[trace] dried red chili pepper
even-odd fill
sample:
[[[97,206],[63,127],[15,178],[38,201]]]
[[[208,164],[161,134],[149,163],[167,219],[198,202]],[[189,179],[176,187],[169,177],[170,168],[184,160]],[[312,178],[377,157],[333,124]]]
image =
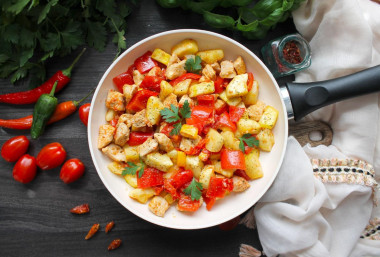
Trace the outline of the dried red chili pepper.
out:
[[[114,226],[115,225],[114,221],[112,221],[108,223],[107,224],[105,228],[105,233],[107,234]]]
[[[298,47],[296,42],[292,40],[286,43],[283,49],[283,56],[286,61],[293,64],[298,64],[302,62],[302,58],[301,56],[299,47]]]
[[[122,241],[120,240],[122,239],[116,239],[112,241],[108,247],[109,252],[111,250],[118,249],[116,248],[120,247]]]
[[[85,240],[87,240],[91,238],[96,234],[99,229],[100,225],[101,224],[97,223],[93,225],[89,231],[85,238]]]
[[[84,52],[85,50],[84,48],[82,51],[76,58],[70,66],[70,67],[64,70],[61,70],[55,73],[51,78],[41,85],[31,90],[18,92],[14,93],[11,93],[0,95],[0,102],[5,103],[22,105],[20,104],[31,104],[36,102],[42,94],[49,94],[55,82],[58,81],[58,83],[55,92],[59,92],[67,84],[68,84],[71,79],[71,73],[72,69]]]
[[[74,214],[84,214],[89,212],[90,210],[89,205],[87,204],[84,204],[77,206],[71,209],[70,212]]]

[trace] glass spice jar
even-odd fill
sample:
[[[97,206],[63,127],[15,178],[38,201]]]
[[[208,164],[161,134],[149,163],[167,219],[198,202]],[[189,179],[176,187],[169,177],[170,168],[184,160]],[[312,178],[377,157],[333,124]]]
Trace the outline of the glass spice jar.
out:
[[[263,60],[272,73],[276,78],[292,74],[304,69],[310,66],[311,62],[311,54],[310,47],[308,43],[301,35],[296,33],[297,34],[292,34],[279,38],[275,39],[264,45],[261,51],[263,56]]]

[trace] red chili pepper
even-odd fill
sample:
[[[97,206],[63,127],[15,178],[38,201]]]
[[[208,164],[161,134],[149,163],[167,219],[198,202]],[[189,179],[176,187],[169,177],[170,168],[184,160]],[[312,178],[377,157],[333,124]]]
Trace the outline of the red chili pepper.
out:
[[[215,128],[219,129],[226,128],[230,128],[233,132],[236,131],[236,127],[235,123],[232,122],[228,113],[229,112],[224,112],[223,114],[218,117],[216,122],[215,124]]]
[[[151,57],[152,53],[151,51],[147,51],[146,53],[135,60],[134,65],[141,74],[143,74],[147,72],[151,69],[156,66],[158,66],[158,63],[154,60]]]
[[[116,87],[118,88],[119,92],[123,92],[123,86],[126,84],[132,85],[134,84],[133,75],[133,70],[135,69],[134,65],[131,65],[126,72],[122,73],[112,79]]]
[[[201,75],[196,74],[192,73],[186,73],[177,78],[171,81],[170,82],[171,85],[174,86],[178,84],[180,82],[187,79],[198,80],[200,79]]]
[[[201,96],[197,96],[198,105],[203,106],[209,107],[210,108],[214,108],[215,98],[213,95],[199,95]]]
[[[221,165],[222,169],[229,170],[236,169],[240,169],[244,170],[246,169],[245,160],[244,154],[239,150],[231,150],[223,149],[221,152]]]
[[[161,82],[164,78],[157,76],[147,76],[149,75],[145,76],[143,80],[140,85],[140,88],[142,88],[156,92],[158,92],[159,93],[161,89],[160,84]]]
[[[148,138],[152,138],[154,134],[154,132],[131,132],[130,135],[129,139],[127,143],[129,144],[127,145],[134,146],[139,145],[145,142]]]
[[[132,98],[131,101],[127,104],[126,108],[127,110],[137,112],[142,110],[146,108],[146,105],[148,100],[150,96],[157,96],[158,94],[157,92],[149,91],[151,90],[141,89],[143,90],[139,90]]]
[[[55,73],[51,78],[41,85],[31,90],[19,92],[0,95],[0,102],[5,103],[22,105],[20,104],[31,104],[36,102],[42,94],[49,94],[51,91],[55,82],[58,81],[58,83],[56,87],[55,92],[56,93],[63,89],[64,86],[68,84],[71,79],[71,73],[72,69],[84,52],[85,50],[84,48],[82,51],[76,58],[70,66],[70,67],[64,70],[61,70]]]
[[[249,92],[252,88],[254,80],[254,77],[252,73],[250,71],[248,74],[247,88]]]
[[[229,106],[229,112],[230,120],[233,122],[237,123],[241,117],[242,117],[245,112],[245,108],[241,108],[234,106]]]
[[[78,101],[69,101],[63,102],[58,104],[54,112],[51,117],[47,123],[48,124],[54,123],[67,117],[76,111],[77,108],[79,104],[89,96],[94,90],[93,89],[90,93],[83,98]],[[15,119],[3,120],[5,119],[0,119],[0,127],[15,129],[30,129],[32,125],[33,119],[33,115],[29,115],[21,118]]]
[[[163,172],[158,170],[159,169],[151,168],[145,168],[142,177],[137,176],[137,184],[138,188],[142,188],[143,189],[156,186],[163,185],[164,185],[164,183]]]
[[[76,214],[84,214],[90,212],[90,209],[89,204],[81,204],[83,205],[79,205],[74,207],[70,210],[71,213]]]

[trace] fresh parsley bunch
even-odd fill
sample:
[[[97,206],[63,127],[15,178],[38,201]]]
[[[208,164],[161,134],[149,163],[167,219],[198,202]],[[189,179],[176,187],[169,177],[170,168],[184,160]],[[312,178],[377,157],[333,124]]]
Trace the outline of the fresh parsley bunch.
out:
[[[126,28],[126,18],[131,12],[131,8],[137,1],[98,0],[0,0],[0,6],[1,10],[0,23],[0,78],[10,78],[12,83],[31,74],[32,83],[36,85],[45,80],[45,62],[50,59],[67,55],[77,48],[81,48],[86,45],[100,51],[104,51],[109,35],[113,35],[113,41],[118,47],[118,54],[127,47],[124,36]]]

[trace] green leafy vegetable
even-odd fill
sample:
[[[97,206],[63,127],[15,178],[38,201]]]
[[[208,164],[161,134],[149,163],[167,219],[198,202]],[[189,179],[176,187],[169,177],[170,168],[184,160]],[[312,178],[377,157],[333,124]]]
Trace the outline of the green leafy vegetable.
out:
[[[201,183],[196,181],[194,177],[192,180],[192,181],[189,186],[184,189],[184,193],[187,195],[190,195],[192,200],[199,200],[202,195],[201,189],[202,191],[203,187]]]
[[[185,100],[185,101],[181,109],[180,108],[180,113],[182,117],[182,118],[186,119],[184,118],[190,118],[191,114],[191,111],[190,106],[187,100]]]
[[[255,139],[257,138],[250,134],[244,134],[240,139],[239,148],[244,154],[245,152],[245,147],[244,143],[246,143],[249,147],[258,146],[259,146],[259,140]]]
[[[162,117],[166,122],[171,123],[178,122],[173,125],[174,128],[171,130],[170,135],[178,135],[182,126],[182,120],[188,118],[190,118],[191,114],[191,110],[189,105],[188,100],[186,100],[181,108],[176,107],[175,105],[171,104],[170,108],[167,108],[167,107],[160,111],[160,113]]]
[[[166,122],[170,123],[178,121],[181,119],[178,113],[179,109],[174,105],[172,103],[170,108],[167,108],[167,107],[160,111],[160,113],[162,117]]]
[[[178,135],[180,131],[182,126],[181,122],[179,122],[173,125],[174,128],[170,131],[169,135],[171,136]]]
[[[141,178],[144,173],[145,166],[144,162],[140,161],[139,165],[135,165],[137,164],[131,162],[127,162],[127,166],[128,165],[122,172],[122,176],[129,175],[136,175],[137,171],[138,173],[138,177]]]
[[[127,25],[126,18],[131,12],[136,0],[121,1],[111,0],[104,1],[100,0],[48,0],[44,1],[34,0],[1,0],[0,5],[1,14],[0,23],[0,78],[10,78],[13,83],[30,75],[31,83],[39,84],[46,79],[45,62],[50,59],[60,58],[69,54],[73,51],[87,45],[99,51],[103,51],[110,35],[114,35],[113,40],[117,46],[117,56],[126,48],[125,33]]]
[[[189,72],[199,74],[202,68],[201,63],[201,58],[199,56],[195,56],[195,58],[190,58],[186,60],[185,66],[185,70]]]
[[[179,7],[185,10],[189,10],[202,15],[205,22],[209,25],[216,28],[221,28],[234,30],[242,32],[243,36],[249,39],[261,39],[265,37],[269,29],[273,28],[278,22],[283,22],[290,17],[292,11],[296,10],[304,0],[261,0],[257,1],[247,0],[210,0],[206,1],[188,0],[155,0],[164,8],[175,8]],[[225,15],[236,13],[239,15]],[[216,13],[216,11],[222,12],[224,13]]]

